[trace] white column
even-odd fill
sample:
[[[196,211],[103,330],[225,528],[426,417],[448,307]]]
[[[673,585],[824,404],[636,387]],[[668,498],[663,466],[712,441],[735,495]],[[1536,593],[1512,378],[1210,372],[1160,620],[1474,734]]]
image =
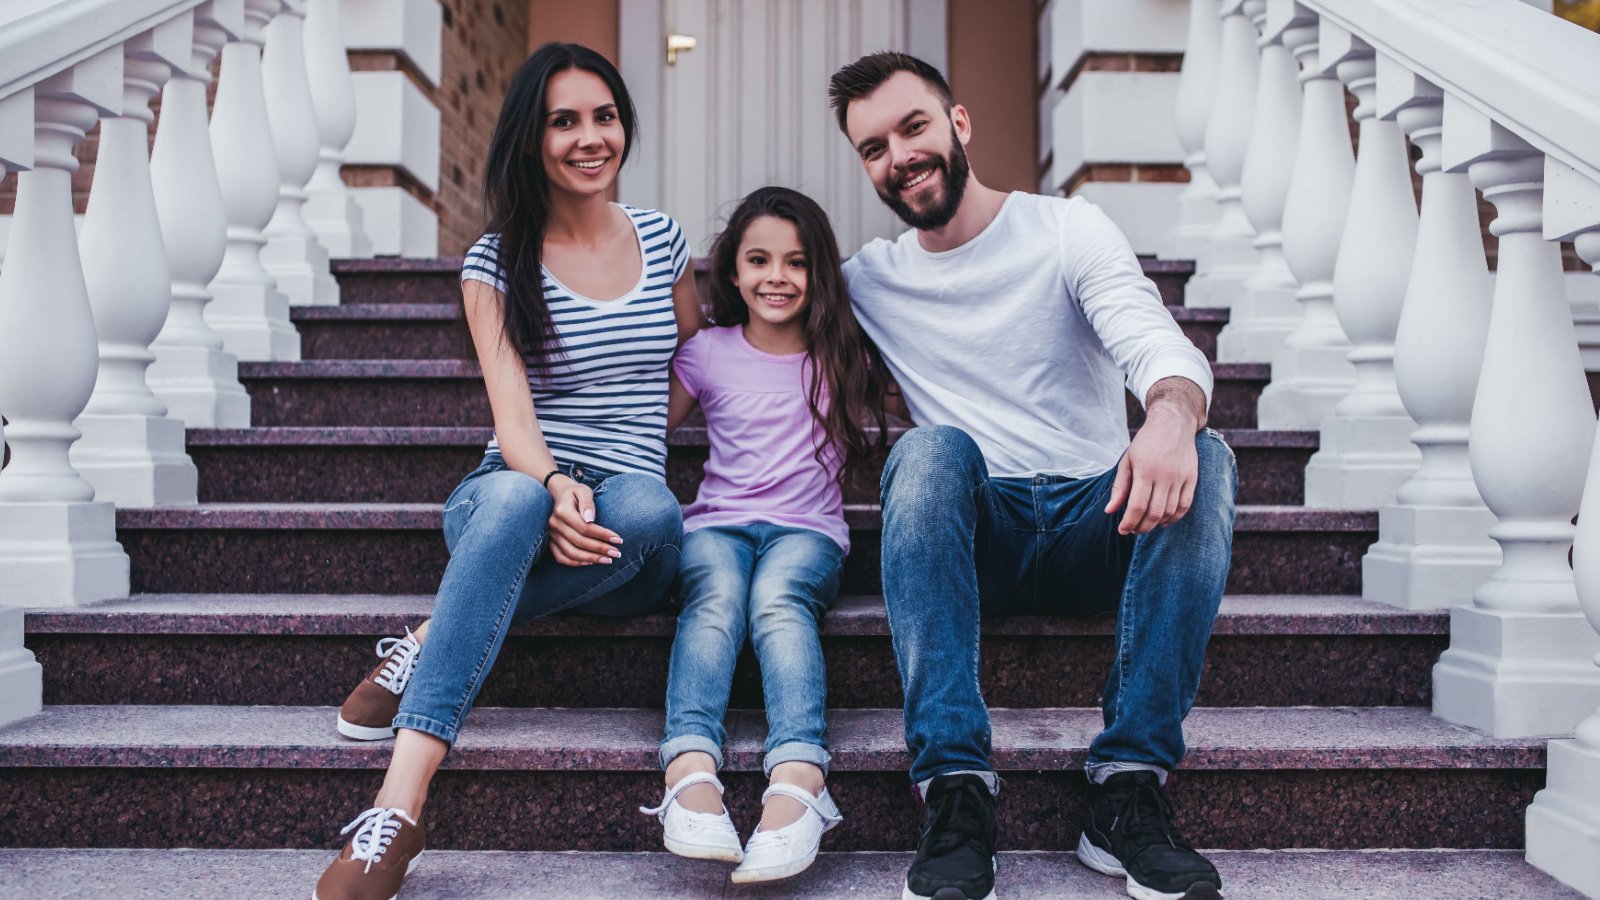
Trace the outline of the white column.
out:
[[[194,13],[187,11],[125,44],[124,101],[119,115],[102,118],[99,146],[89,203],[80,236],[84,276],[98,337],[100,369],[89,403],[75,423],[83,436],[71,449],[71,462],[94,487],[96,497],[122,506],[191,505],[197,502],[197,471],[185,451],[184,422],[167,416],[167,409],[146,384],[146,369],[154,359],[149,347],[167,318],[173,288],[153,192],[147,149],[152,99],[172,72],[171,62],[187,61],[193,43]]]
[[[318,162],[306,189],[308,196],[303,210],[306,222],[333,258],[368,258],[374,254],[363,224],[361,210],[340,177],[344,149],[354,132],[356,117],[353,81],[341,29],[341,0],[308,0],[305,27],[305,51],[309,79],[317,88],[311,94],[317,122],[320,147]]]
[[[1243,10],[1243,0],[1220,0],[1221,38],[1217,86],[1204,140],[1207,165],[1216,182],[1219,215],[1211,234],[1211,248],[1206,265],[1186,285],[1186,305],[1197,307],[1223,307],[1232,305],[1244,281],[1255,269],[1258,256],[1253,246],[1254,234],[1241,203],[1241,181],[1254,111],[1259,59],[1256,30]]]
[[[1232,305],[1229,321],[1218,337],[1218,359],[1224,361],[1270,362],[1302,314],[1294,295],[1298,285],[1283,256],[1281,226],[1298,138],[1301,98],[1297,65],[1280,38],[1293,19],[1269,19],[1266,0],[1246,0],[1244,8],[1262,34],[1258,93],[1241,184],[1243,206],[1256,235],[1254,245],[1260,260]]]
[[[1405,137],[1397,123],[1376,117],[1377,58],[1372,48],[1359,38],[1324,23],[1320,52],[1324,62],[1336,62],[1339,76],[1359,100],[1353,116],[1359,124],[1359,151],[1347,217],[1334,274],[1334,305],[1339,322],[1353,345],[1348,357],[1356,371],[1355,385],[1322,423],[1319,449],[1307,465],[1305,493],[1307,506],[1371,510],[1388,503],[1419,463],[1419,452],[1409,438],[1415,427],[1397,392],[1393,368],[1395,336],[1403,306],[1415,248],[1418,216]]]
[[[1317,16],[1293,0],[1269,0],[1269,11],[1277,18],[1281,6],[1290,6],[1293,22],[1281,36],[1300,64],[1304,91],[1299,139],[1283,219],[1283,249],[1288,266],[1300,285],[1295,297],[1302,304],[1303,316],[1273,360],[1272,377],[1258,403],[1258,422],[1261,429],[1316,429],[1354,383],[1354,371],[1347,358],[1350,346],[1333,308],[1333,279],[1354,177],[1354,157],[1350,142],[1344,88],[1320,58],[1320,28]]]
[[[1469,434],[1471,468],[1485,502],[1499,519],[1489,535],[1501,544],[1504,562],[1476,592],[1471,606],[1452,609],[1451,644],[1434,669],[1434,711],[1439,717],[1502,737],[1567,734],[1600,700],[1600,673],[1591,662],[1600,640],[1579,609],[1568,554],[1596,427],[1565,290],[1558,245],[1543,240],[1544,157],[1536,149],[1453,96],[1446,97],[1443,163],[1449,170],[1467,169],[1475,186],[1495,205],[1498,215],[1491,228],[1499,238],[1499,261],[1488,333]]]
[[[123,49],[117,44],[40,83],[35,89],[35,169],[18,174],[15,212],[4,268],[0,270],[0,408],[9,420],[5,435],[13,456],[0,475],[0,604],[15,606],[61,606],[126,596],[129,589],[128,560],[116,540],[113,504],[94,500],[94,490],[70,464],[69,447],[80,435],[72,423],[88,401],[94,385],[98,360],[94,323],[84,282],[73,218],[71,174],[78,166],[72,152],[101,112],[120,112],[123,101]]]
[[[243,38],[224,46],[210,128],[210,134],[228,226],[228,239],[222,267],[210,286],[214,299],[206,309],[207,320],[222,338],[227,349],[241,360],[298,360],[299,337],[288,318],[288,298],[278,290],[275,279],[262,267],[261,252],[266,240],[262,230],[272,217],[278,203],[280,176],[266,105],[262,79],[261,54],[264,27],[282,8],[283,0],[246,0]]]
[[[1493,286],[1486,263],[1478,221],[1476,194],[1466,173],[1442,171],[1440,159],[1444,102],[1442,90],[1385,56],[1378,57],[1378,115],[1396,119],[1422,153],[1416,167],[1424,182],[1415,254],[1395,342],[1394,372],[1400,397],[1418,427],[1410,439],[1420,450],[1420,465],[1398,490],[1394,503],[1380,508],[1379,540],[1363,559],[1362,585],[1364,598],[1410,609],[1437,608],[1464,604],[1501,561],[1499,546],[1487,536],[1496,519],[1483,503],[1468,461],[1468,426],[1488,329]]]
[[[1574,740],[1559,740],[1549,743],[1546,788],[1537,794],[1527,813],[1527,858],[1530,863],[1588,896],[1600,895],[1600,763],[1600,712],[1595,712],[1577,726]],[[1545,237],[1558,240],[1573,240],[1581,257],[1600,274],[1600,185],[1558,161],[1546,160],[1546,184],[1551,196],[1561,196],[1559,205],[1546,201]],[[1573,564],[1577,595],[1590,627],[1600,630],[1600,456],[1591,456],[1576,530]]]
[[[1169,248],[1161,254],[1164,258],[1195,260],[1199,266],[1209,265],[1210,237],[1220,212],[1217,202],[1217,186],[1206,162],[1205,137],[1218,79],[1218,59],[1221,35],[1216,0],[1191,0],[1188,34],[1176,103],[1177,134],[1185,153],[1185,163],[1191,179],[1179,199],[1178,225]]]
[[[150,387],[167,406],[170,414],[192,428],[241,428],[250,426],[250,398],[238,380],[236,357],[224,349],[222,338],[212,329],[204,314],[212,296],[209,285],[221,267],[227,242],[228,225],[208,131],[206,95],[210,64],[227,41],[243,32],[243,0],[212,0],[196,9],[196,29],[190,60],[178,69],[164,89],[151,166],[156,205],[171,275],[172,304],[165,325],[153,344],[156,360],[149,370]]]
[[[339,289],[329,270],[329,255],[308,225],[303,214],[307,184],[317,166],[320,149],[320,136],[308,78],[303,38],[305,27],[304,0],[288,0],[283,12],[266,27],[262,66],[268,115],[281,179],[277,207],[264,232],[268,241],[261,253],[261,262],[293,305],[338,305]]]

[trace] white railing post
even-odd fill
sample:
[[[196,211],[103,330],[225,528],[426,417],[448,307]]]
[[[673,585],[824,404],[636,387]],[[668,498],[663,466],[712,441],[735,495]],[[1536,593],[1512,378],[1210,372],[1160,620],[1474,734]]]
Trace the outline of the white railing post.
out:
[[[194,13],[187,11],[125,44],[124,102],[117,114],[100,119],[100,139],[89,202],[80,237],[84,277],[98,335],[99,371],[93,393],[75,424],[83,436],[71,449],[71,462],[94,487],[96,497],[122,506],[191,505],[197,502],[197,470],[185,452],[184,422],[167,416],[167,409],[146,384],[146,369],[154,359],[149,345],[162,329],[171,303],[172,283],[154,197],[147,146],[152,113],[149,105],[177,64],[188,61],[193,41]]]
[[[1210,237],[1220,212],[1217,202],[1217,186],[1206,161],[1205,138],[1217,86],[1220,27],[1216,0],[1191,0],[1188,33],[1178,91],[1176,117],[1178,138],[1186,154],[1185,162],[1191,180],[1179,198],[1179,220],[1170,248],[1162,254],[1165,258],[1194,260],[1200,268],[1209,265]]]
[[[228,226],[228,241],[221,268],[210,286],[213,298],[206,317],[229,351],[242,361],[297,360],[300,354],[299,337],[289,320],[287,297],[277,289],[276,282],[262,265],[261,252],[266,240],[262,230],[272,217],[278,202],[280,178],[262,83],[261,53],[264,26],[283,8],[283,0],[246,0],[244,35],[224,46],[210,128],[210,134]]]
[[[1255,236],[1241,204],[1241,181],[1255,103],[1259,59],[1256,30],[1243,11],[1243,0],[1222,0],[1220,5],[1221,29],[1217,85],[1203,143],[1208,167],[1216,183],[1219,214],[1211,234],[1211,248],[1206,265],[1186,285],[1186,305],[1200,307],[1223,307],[1231,305],[1245,280],[1256,266]]]
[[[72,423],[88,402],[95,380],[98,360],[95,331],[74,229],[71,174],[79,166],[72,152],[102,112],[120,113],[123,101],[123,48],[116,44],[36,85],[34,169],[18,174],[15,213],[4,266],[0,271],[0,408],[9,420],[5,436],[13,455],[0,474],[0,603],[19,606],[60,606],[128,596],[128,558],[116,540],[114,505],[94,499],[94,490],[71,465],[68,449],[80,434]]]
[[[1559,740],[1549,743],[1546,788],[1537,794],[1527,813],[1527,861],[1588,896],[1600,895],[1600,805],[1594,801],[1600,794],[1600,710],[1578,723],[1574,740]],[[1546,159],[1545,237],[1554,240],[1573,240],[1580,256],[1600,275],[1600,185],[1558,161]],[[1573,562],[1576,592],[1590,627],[1600,630],[1600,456],[1591,456],[1576,529]],[[1559,204],[1551,202],[1551,196],[1560,196]],[[1600,438],[1593,447],[1600,452]]]
[[[1272,362],[1272,378],[1258,402],[1258,422],[1261,429],[1316,429],[1354,382],[1354,372],[1347,358],[1350,348],[1333,308],[1333,280],[1354,174],[1354,158],[1350,142],[1343,86],[1320,58],[1319,16],[1293,0],[1270,0],[1269,15],[1293,19],[1282,38],[1301,65],[1300,77],[1304,91],[1299,139],[1283,219],[1283,250],[1290,269],[1300,285],[1296,295],[1304,314]]]
[[[308,198],[304,207],[305,221],[333,258],[368,258],[374,253],[363,224],[361,210],[340,176],[344,149],[354,133],[356,116],[353,80],[342,34],[340,0],[308,0],[305,27],[305,50],[309,79],[317,88],[311,94],[317,121],[320,146],[318,164],[306,188]]]
[[[1469,432],[1470,464],[1484,501],[1499,519],[1489,535],[1501,544],[1503,563],[1475,593],[1472,605],[1452,609],[1450,646],[1434,669],[1434,714],[1501,737],[1566,734],[1600,701],[1600,672],[1591,664],[1600,642],[1578,606],[1568,555],[1596,426],[1577,345],[1557,245],[1543,238],[1544,154],[1452,94],[1445,107],[1444,164],[1450,170],[1468,169],[1472,182],[1497,209],[1491,230],[1499,237],[1499,264],[1483,361]]]
[[[329,270],[329,255],[303,217],[303,207],[307,197],[306,186],[317,166],[321,140],[308,77],[303,35],[305,28],[304,0],[288,0],[283,11],[264,30],[265,47],[261,62],[267,110],[281,181],[276,209],[264,232],[267,242],[261,253],[261,262],[293,305],[337,305],[340,292]]]
[[[1301,102],[1297,65],[1280,38],[1291,19],[1272,20],[1268,15],[1266,0],[1247,0],[1244,8],[1262,34],[1257,99],[1241,182],[1243,207],[1254,230],[1259,264],[1245,281],[1231,308],[1230,319],[1218,337],[1217,357],[1223,361],[1270,361],[1300,318],[1301,311],[1294,294],[1298,286],[1283,257],[1281,228],[1298,137]]]
[[[1499,546],[1487,536],[1496,519],[1483,503],[1468,460],[1468,427],[1486,341],[1493,287],[1488,271],[1478,221],[1476,194],[1466,173],[1442,171],[1440,159],[1444,109],[1444,92],[1388,57],[1379,56],[1377,114],[1397,120],[1422,154],[1415,167],[1424,181],[1416,250],[1395,340],[1394,372],[1400,397],[1418,426],[1410,439],[1420,450],[1420,465],[1397,491],[1395,502],[1380,509],[1379,540],[1363,559],[1362,591],[1364,598],[1414,610],[1464,604],[1501,561]]]
[[[177,70],[164,89],[151,166],[156,206],[172,279],[172,303],[165,325],[153,344],[156,360],[149,370],[150,385],[173,416],[192,428],[242,428],[250,425],[250,399],[237,377],[237,358],[225,350],[223,342],[204,317],[212,296],[209,286],[221,267],[227,242],[228,224],[209,135],[206,96],[210,64],[227,41],[243,32],[244,0],[211,0],[196,9],[195,37],[189,60]]]
[[[1321,424],[1321,444],[1306,468],[1305,499],[1309,507],[1373,509],[1391,502],[1398,487],[1416,468],[1420,454],[1409,438],[1415,428],[1398,395],[1393,372],[1394,344],[1415,249],[1418,216],[1405,137],[1397,123],[1376,116],[1377,57],[1373,49],[1362,39],[1324,22],[1320,52],[1324,64],[1335,63],[1339,76],[1359,101],[1353,115],[1359,126],[1359,149],[1346,220],[1334,273],[1334,307],[1342,329],[1353,345],[1348,357],[1355,369],[1355,385]]]

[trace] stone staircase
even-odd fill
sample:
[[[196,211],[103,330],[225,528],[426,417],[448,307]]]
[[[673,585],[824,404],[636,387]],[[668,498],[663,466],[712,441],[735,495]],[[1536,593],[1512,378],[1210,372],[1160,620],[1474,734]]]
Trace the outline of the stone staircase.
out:
[[[255,428],[190,431],[187,448],[200,472],[199,507],[119,510],[118,534],[132,562],[132,600],[28,615],[26,642],[45,669],[45,713],[0,730],[0,848],[0,862],[0,895],[75,896],[105,890],[220,896],[247,882],[267,896],[301,896],[337,845],[336,833],[374,794],[391,745],[348,742],[333,731],[334,707],[373,663],[373,642],[426,615],[446,559],[439,503],[479,458],[490,431],[487,404],[458,315],[457,260],[386,260],[338,263],[343,306],[295,310],[305,362],[241,364]],[[1570,896],[1521,860],[1525,808],[1544,783],[1545,741],[1491,739],[1430,716],[1430,669],[1448,643],[1447,613],[1402,611],[1360,600],[1360,558],[1376,537],[1376,513],[1302,508],[1303,468],[1317,444],[1316,433],[1255,431],[1256,397],[1270,375],[1266,365],[1219,364],[1212,420],[1239,453],[1241,488],[1232,571],[1188,736],[1191,754],[1170,788],[1183,827],[1198,846],[1224,851],[1216,856],[1231,896]],[[406,896],[782,896],[895,895],[920,823],[907,788],[898,681],[880,596],[876,496],[847,496],[853,543],[840,602],[824,623],[835,772],[830,782],[845,815],[817,869],[794,885],[734,890],[721,870],[658,854],[658,825],[634,810],[660,793],[655,751],[674,622],[668,614],[623,620],[565,616],[527,624],[512,635],[429,799],[429,854]],[[1111,654],[1112,621],[1017,617],[985,621],[982,682],[994,717],[994,763],[1007,783],[999,809],[1004,850],[1003,896],[1120,896],[1122,886],[1071,863],[1084,791],[1081,763],[1099,724],[1098,695]],[[758,670],[747,651],[735,680],[726,781],[736,822],[756,821],[763,729]],[[1211,355],[1227,311],[1178,307],[1191,266],[1147,262],[1183,329]],[[669,481],[682,499],[691,497],[707,452],[704,428],[688,425],[670,439]]]

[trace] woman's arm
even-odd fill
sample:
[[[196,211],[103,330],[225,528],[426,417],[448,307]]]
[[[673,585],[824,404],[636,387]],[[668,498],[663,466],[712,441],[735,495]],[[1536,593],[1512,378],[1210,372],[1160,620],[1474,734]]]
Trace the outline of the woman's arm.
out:
[[[549,522],[552,554],[563,565],[585,565],[599,562],[610,563],[621,537],[594,523],[593,493],[588,487],[561,473],[546,481],[546,476],[557,467],[538,425],[523,363],[503,331],[503,294],[486,283],[470,279],[463,282],[463,298],[467,320],[487,390],[500,451],[509,468],[544,482],[556,503]]]
[[[695,283],[695,276],[692,264],[685,267],[682,275],[673,287],[672,296],[678,333],[677,345],[680,347],[700,330],[705,324],[704,312]]]

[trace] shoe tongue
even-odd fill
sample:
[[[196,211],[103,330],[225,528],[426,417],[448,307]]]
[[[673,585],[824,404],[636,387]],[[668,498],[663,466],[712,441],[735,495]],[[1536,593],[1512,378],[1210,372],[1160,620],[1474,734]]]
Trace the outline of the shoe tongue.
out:
[[[932,803],[939,797],[951,792],[962,790],[969,787],[975,787],[984,791],[989,792],[988,784],[980,777],[974,774],[958,774],[960,775],[938,776],[933,779],[929,787],[927,795],[927,802]]]

